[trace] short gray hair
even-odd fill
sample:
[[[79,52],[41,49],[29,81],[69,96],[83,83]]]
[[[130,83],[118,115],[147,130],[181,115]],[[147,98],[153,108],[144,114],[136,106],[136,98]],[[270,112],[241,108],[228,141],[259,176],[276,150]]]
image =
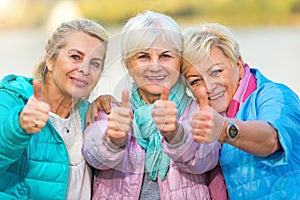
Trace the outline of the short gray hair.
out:
[[[161,37],[162,40],[181,57],[182,55],[182,48],[183,44],[181,31],[177,23],[169,16],[151,11],[146,11],[146,12],[139,14],[132,18],[128,20],[124,27],[122,31],[121,40],[121,46],[122,60],[127,68],[127,61],[135,54],[139,51],[144,50],[150,48],[157,39]]]

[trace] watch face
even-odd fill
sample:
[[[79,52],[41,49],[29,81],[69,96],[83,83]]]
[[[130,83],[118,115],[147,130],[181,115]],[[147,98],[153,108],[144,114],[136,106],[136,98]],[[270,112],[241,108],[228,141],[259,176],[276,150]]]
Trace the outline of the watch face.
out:
[[[238,134],[238,130],[236,126],[232,125],[229,127],[228,133],[230,138],[234,139]]]

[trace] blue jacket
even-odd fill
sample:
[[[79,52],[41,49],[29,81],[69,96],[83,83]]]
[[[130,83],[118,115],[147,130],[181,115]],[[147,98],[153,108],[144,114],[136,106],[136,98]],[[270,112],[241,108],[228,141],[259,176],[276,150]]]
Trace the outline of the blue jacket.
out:
[[[268,122],[277,130],[282,149],[266,157],[258,157],[243,151],[228,144],[223,144],[221,152],[220,161],[231,200],[239,199],[247,199],[251,200],[255,199],[300,199],[300,107],[299,97],[287,87],[282,84],[272,82],[264,77],[257,69],[251,69],[251,73],[257,78],[257,88],[248,98],[237,113],[236,118],[243,121],[254,120],[263,120]]]
[[[68,185],[69,164],[68,153],[63,141],[49,120],[40,133],[34,134],[26,134],[19,125],[18,121],[19,113],[25,105],[29,98],[33,94],[32,79],[19,76],[10,75],[3,78],[0,84],[0,165],[0,199],[65,199]],[[85,113],[87,109],[87,102],[84,102],[79,108],[82,121],[85,122]]]

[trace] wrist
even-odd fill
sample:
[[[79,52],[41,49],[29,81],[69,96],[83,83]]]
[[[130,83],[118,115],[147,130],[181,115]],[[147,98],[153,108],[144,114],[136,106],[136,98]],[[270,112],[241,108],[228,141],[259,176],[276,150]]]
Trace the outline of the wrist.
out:
[[[231,143],[235,141],[239,136],[239,129],[238,127],[233,120],[234,119],[228,118],[226,118],[225,123],[224,121],[222,132],[218,140],[221,143]]]
[[[179,142],[180,144],[184,137],[184,132],[183,128],[180,123],[177,122],[176,125],[176,130],[174,130],[170,135],[169,133],[169,137],[164,137],[167,142],[172,145],[178,144]]]
[[[229,123],[227,119],[225,117],[224,120],[225,118],[223,125],[223,127],[220,135],[218,139],[218,140],[221,144],[226,143],[226,141],[228,140],[227,129],[228,125],[229,127]]]
[[[111,148],[116,149],[120,149],[124,148],[126,141],[126,139],[123,140],[119,142],[114,141],[111,137],[107,136],[106,135],[105,141],[107,145]]]

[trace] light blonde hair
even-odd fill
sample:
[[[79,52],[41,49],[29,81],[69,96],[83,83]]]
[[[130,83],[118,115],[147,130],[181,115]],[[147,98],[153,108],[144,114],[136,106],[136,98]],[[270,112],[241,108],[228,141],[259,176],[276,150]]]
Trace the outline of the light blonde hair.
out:
[[[182,55],[182,46],[183,44],[181,31],[177,23],[169,16],[151,11],[146,11],[146,12],[139,14],[132,18],[128,20],[124,27],[122,31],[121,41],[121,45],[122,61],[127,68],[128,64],[128,60],[138,52],[146,49],[150,48],[157,39],[162,39],[168,47],[169,46],[176,53],[181,57]]]
[[[240,53],[239,46],[237,42],[234,38],[232,33],[229,28],[220,24],[214,23],[210,23],[204,24],[197,28],[192,28],[186,31],[183,36],[184,43],[183,60],[183,65],[181,69],[181,72],[184,76],[190,66],[196,64],[201,65],[201,61],[210,55],[210,50],[212,46],[216,46],[223,52],[225,56],[231,63],[235,63],[241,55]]]
[[[44,60],[39,63],[36,67],[33,76],[37,79],[44,83],[46,78],[46,75],[48,71],[46,64],[46,56],[51,60],[55,60],[60,51],[66,44],[67,39],[69,34],[75,31],[82,32],[89,35],[89,36],[97,38],[103,42],[106,50],[107,49],[108,39],[109,39],[107,31],[98,23],[94,21],[87,19],[83,18],[79,18],[66,22],[62,23],[53,33],[49,39],[45,47],[46,55]]]

